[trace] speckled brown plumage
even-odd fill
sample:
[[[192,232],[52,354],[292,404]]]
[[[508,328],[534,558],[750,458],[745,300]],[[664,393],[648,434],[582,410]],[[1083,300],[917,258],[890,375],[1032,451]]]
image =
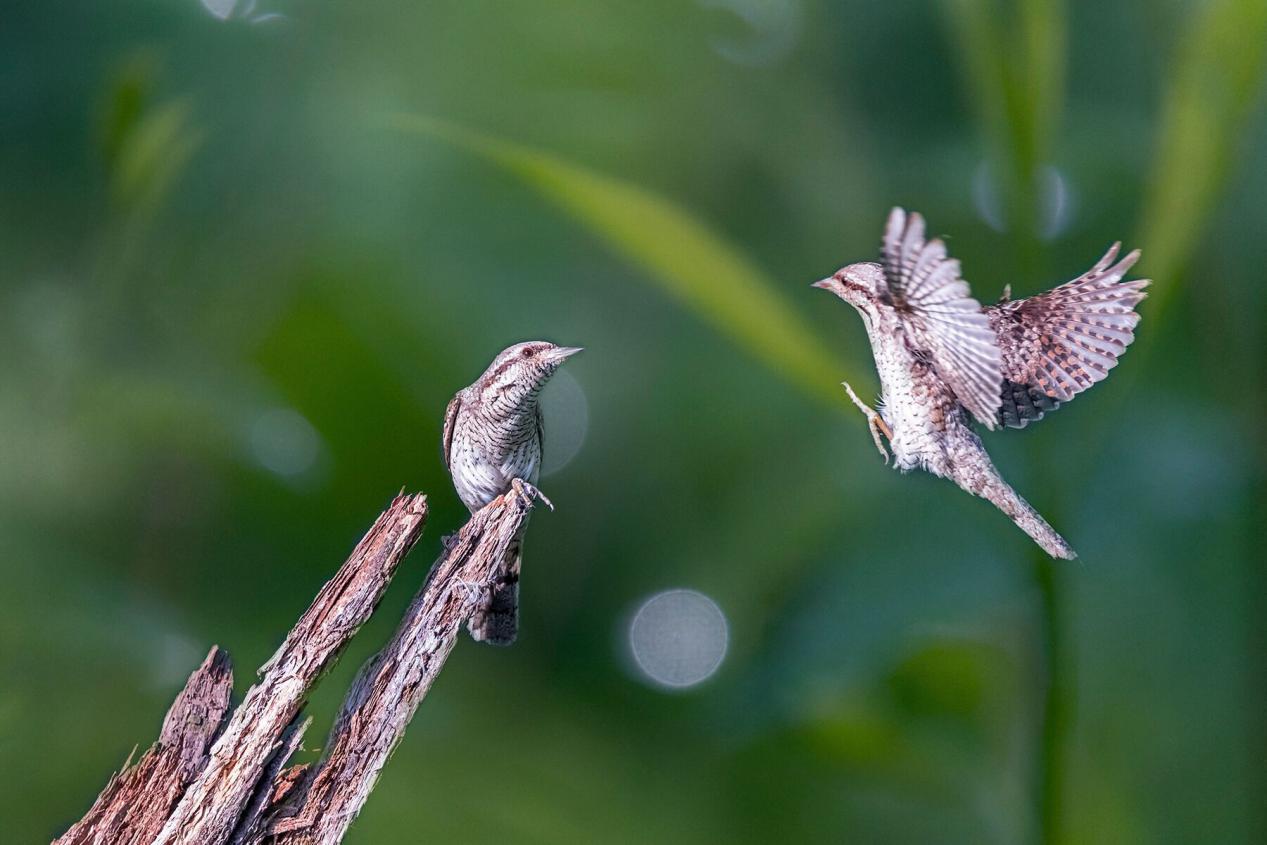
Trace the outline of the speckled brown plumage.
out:
[[[998,422],[1020,429],[1107,376],[1134,337],[1134,329],[1140,317],[1133,309],[1143,298],[1147,280],[1122,281],[1123,276],[1140,257],[1137,249],[1115,263],[1121,244],[1114,244],[1093,268],[1078,278],[1044,293],[1020,301],[1003,300],[984,309],[997,338],[1002,357],[1004,382]]]
[[[960,277],[959,263],[948,256],[940,239],[926,240],[923,218],[895,207],[889,218],[882,245],[882,263],[864,262],[847,266],[816,284],[855,306],[866,326],[882,387],[882,401],[878,412],[861,401],[846,383],[848,394],[867,417],[876,446],[887,462],[886,437],[897,469],[904,471],[919,468],[953,481],[963,489],[995,504],[1054,558],[1075,558],[1072,548],[1000,476],[971,425],[972,418],[990,430],[997,425],[1022,428],[1104,378],[1133,339],[1139,316],[1133,309],[1144,297],[1147,280],[1121,281],[1140,254],[1137,250],[1116,261],[1120,245],[1115,244],[1091,270],[1066,284],[1027,299],[1012,301],[1006,292],[1001,302],[983,309]]]

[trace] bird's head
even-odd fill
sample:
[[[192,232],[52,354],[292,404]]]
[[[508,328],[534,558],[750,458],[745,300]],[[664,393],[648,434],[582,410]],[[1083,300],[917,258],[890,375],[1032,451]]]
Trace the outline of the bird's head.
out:
[[[880,264],[872,262],[860,262],[843,267],[831,276],[812,283],[813,287],[828,290],[855,307],[865,318],[875,315],[885,287],[884,273]]]
[[[496,398],[518,402],[535,397],[558,368],[567,358],[581,351],[581,347],[564,347],[545,341],[528,341],[508,347],[497,356],[480,379],[482,397],[489,401]]]

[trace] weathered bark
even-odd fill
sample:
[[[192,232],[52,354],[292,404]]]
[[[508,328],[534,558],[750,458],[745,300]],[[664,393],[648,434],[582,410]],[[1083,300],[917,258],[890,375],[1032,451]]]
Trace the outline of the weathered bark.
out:
[[[382,769],[454,645],[463,622],[487,602],[494,576],[532,508],[531,494],[517,481],[513,489],[478,512],[446,545],[389,644],[360,670],[333,728],[323,758],[317,765],[286,767],[311,720],[299,721],[309,690],[376,607],[396,569],[420,534],[427,514],[423,495],[401,496],[383,513],[333,578],[321,590],[230,718],[228,714],[232,679],[227,656],[215,648],[170,709],[160,740],[137,764],[113,778],[84,818],[54,844],[255,845],[262,843],[338,843],[366,801]]]
[[[532,499],[517,482],[512,490],[476,513],[457,535],[446,539],[446,546],[388,645],[364,666],[351,687],[328,740],[325,757],[274,812],[267,841],[292,845],[332,845],[341,839],[372,791],[378,776],[399,741],[420,701],[428,692],[456,641],[463,623],[488,597],[490,583],[532,508]]]
[[[209,750],[228,714],[233,683],[231,664],[227,654],[214,646],[201,666],[192,674],[166,715],[158,741],[132,766],[125,762],[123,770],[112,778],[87,814],[56,841],[55,845],[86,845],[92,843],[135,845],[152,842],[180,798],[206,764]]]
[[[211,751],[209,762],[185,794],[157,838],[154,845],[207,845],[228,842],[267,766],[281,746],[284,733],[305,702],[310,689],[376,607],[397,568],[420,535],[427,515],[424,495],[399,496],[380,517],[332,579],[326,583],[275,654],[259,671],[260,681],[250,689]]]
[[[273,806],[287,794],[308,767],[304,765],[294,766],[287,773],[283,772],[286,763],[301,746],[302,740],[312,720],[310,716],[300,724],[292,722],[283,736],[280,746],[266,768],[230,840],[230,845],[245,845],[259,841],[265,832],[267,815]]]

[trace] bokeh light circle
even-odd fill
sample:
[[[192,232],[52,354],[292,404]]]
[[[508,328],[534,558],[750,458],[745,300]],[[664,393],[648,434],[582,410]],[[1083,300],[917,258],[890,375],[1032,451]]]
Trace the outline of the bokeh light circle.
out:
[[[656,686],[667,689],[683,689],[692,687],[708,679],[718,670],[726,655],[729,632],[726,617],[716,602],[704,594],[688,589],[671,589],[651,596],[641,603],[630,622],[627,635],[629,651],[637,668],[645,680]]]
[[[803,13],[802,0],[698,0],[704,8],[724,10],[737,18],[746,33],[741,36],[716,36],[710,39],[710,45],[718,55],[737,64],[749,66],[766,66],[775,64],[788,56],[796,46],[802,30]]]
[[[323,446],[320,436],[308,420],[295,410],[287,408],[270,408],[261,412],[251,421],[248,432],[248,440],[251,453],[260,466],[277,475],[287,478],[302,476],[314,467],[321,453]]]
[[[1063,235],[1071,223],[1075,210],[1075,199],[1070,181],[1061,170],[1051,165],[1043,165],[1038,172],[1036,206],[1038,217],[1038,235],[1044,240],[1051,241]],[[1009,228],[1001,182],[994,166],[984,159],[975,170],[972,182],[972,197],[978,215],[996,232],[1006,232]]]
[[[540,398],[543,420],[543,450],[541,474],[547,476],[559,471],[569,464],[582,449],[588,429],[588,401],[583,388],[566,369],[559,369],[551,378],[543,390]]]

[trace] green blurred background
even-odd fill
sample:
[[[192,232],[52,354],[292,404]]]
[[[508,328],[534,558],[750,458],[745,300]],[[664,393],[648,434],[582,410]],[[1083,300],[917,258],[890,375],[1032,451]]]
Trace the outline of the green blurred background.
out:
[[[587,347],[546,395],[552,454],[580,451],[541,482],[559,510],[534,517],[525,568],[523,637],[508,651],[460,644],[347,841],[567,842],[1266,842],[1267,572],[1255,545],[1267,524],[1263,372],[1267,127],[1263,91],[1267,6],[1259,0],[820,2],[809,0],[466,2],[146,0],[129,3],[6,3],[0,37],[0,810],[4,842],[46,841],[77,818],[134,745],[152,742],[169,701],[213,642],[234,655],[240,692],[374,516],[401,486],[430,494],[431,525],[377,614],[313,698],[317,746],[354,670],[387,636],[461,509],[437,448],[445,402],[509,342],[538,337]],[[838,380],[877,390],[860,320],[843,304],[806,286],[846,262],[873,257],[889,206],[920,209],[949,243],[981,300],[1031,293],[1082,272],[1116,238],[1145,248],[1138,272],[1155,280],[1136,343],[1110,381],[1031,429],[987,438],[1002,471],[1072,542],[1082,559],[1054,567],[998,512],[941,481],[885,469]],[[679,586],[712,596],[730,623],[727,659],[705,684],[670,694],[630,670],[625,628],[648,595]]]

